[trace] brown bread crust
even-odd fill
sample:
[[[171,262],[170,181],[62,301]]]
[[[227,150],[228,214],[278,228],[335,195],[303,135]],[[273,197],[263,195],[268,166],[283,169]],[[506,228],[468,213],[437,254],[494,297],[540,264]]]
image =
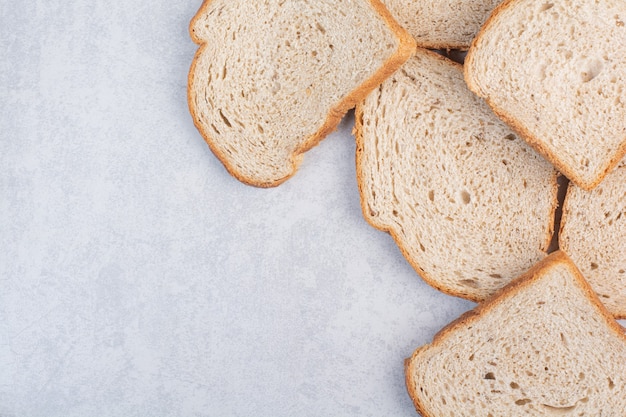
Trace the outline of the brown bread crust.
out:
[[[194,33],[193,28],[197,20],[203,16],[212,0],[205,0],[199,10],[191,21],[189,28],[191,39],[200,46],[193,59],[188,76],[188,93],[187,97],[188,105],[194,123],[211,150],[222,163],[229,173],[242,182],[252,186],[266,188],[278,186],[295,174],[303,159],[303,154],[315,146],[329,134],[336,129],[344,115],[381,83],[392,74],[405,62],[409,59],[415,49],[415,41],[394,19],[380,0],[361,0],[369,2],[375,11],[381,15],[385,23],[398,39],[399,43],[397,51],[372,76],[333,107],[329,111],[322,127],[305,141],[301,146],[292,153],[290,160],[292,170],[289,175],[271,182],[260,181],[245,176],[229,163],[227,158],[219,150],[215,145],[215,141],[207,130],[203,128],[192,100],[192,87],[195,76],[196,66],[200,56],[204,53],[206,40],[201,39]]]
[[[419,402],[419,397],[413,388],[416,384],[413,378],[414,370],[414,360],[424,350],[442,342],[449,334],[465,328],[481,318],[488,315],[493,308],[501,304],[517,293],[523,290],[543,277],[543,272],[557,265],[563,264],[567,266],[575,280],[582,290],[589,302],[593,305],[603,318],[607,327],[626,343],[626,336],[624,329],[604,306],[568,255],[561,251],[556,251],[533,267],[527,272],[497,292],[475,308],[467,312],[440,330],[434,337],[432,342],[415,350],[411,357],[405,360],[405,378],[407,389],[417,411],[425,417],[440,417],[428,413],[423,404]]]
[[[390,234],[396,243],[404,257],[425,282],[437,290],[446,294],[457,297],[467,299],[474,302],[480,302],[484,300],[472,294],[465,293],[443,285],[436,278],[425,272],[422,268],[412,257],[404,246],[400,237],[391,226],[377,222],[370,213],[365,199],[361,198],[360,201],[362,212],[365,219],[371,226],[377,229]],[[353,132],[356,139],[356,151],[357,183],[359,190],[361,196],[365,196],[364,183],[363,175],[358,167],[362,166],[362,160],[364,152],[363,123],[363,106],[360,102],[355,109],[355,126]],[[418,48],[419,53],[428,54],[440,60],[461,70],[464,66],[437,53],[420,48]],[[550,223],[541,250],[547,252],[551,242],[554,232],[554,216],[551,216]],[[554,213],[558,205],[558,187],[557,180],[558,174],[555,170],[553,180],[552,213]]]
[[[471,75],[470,69],[473,65],[474,59],[474,50],[484,35],[488,31],[500,14],[510,6],[515,4],[518,0],[505,0],[497,6],[471,43],[465,62],[464,71],[464,78],[470,90],[484,99],[494,112],[497,115],[515,131],[533,148],[542,155],[570,180],[583,189],[589,191],[596,187],[617,165],[626,155],[626,136],[619,147],[610,159],[608,163],[595,180],[590,182],[586,181],[574,172],[571,167],[561,162],[556,154],[545,146],[544,142],[533,134],[515,118],[496,106],[493,102],[490,97],[484,95],[480,88],[475,84]]]

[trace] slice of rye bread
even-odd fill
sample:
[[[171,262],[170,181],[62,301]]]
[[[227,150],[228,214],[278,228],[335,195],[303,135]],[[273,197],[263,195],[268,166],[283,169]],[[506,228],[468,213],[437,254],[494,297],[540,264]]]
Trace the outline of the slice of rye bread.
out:
[[[207,0],[189,25],[191,37],[200,46],[191,66],[188,83],[188,104],[196,126],[212,150],[233,176],[248,184],[261,187],[277,186],[295,173],[304,153],[335,129],[345,113],[407,60],[414,49],[414,40],[394,20],[379,0],[318,0],[313,2],[274,0],[255,1],[237,0]]]
[[[501,0],[382,0],[400,24],[416,39],[418,46],[433,49],[446,49],[467,50],[482,25]]]
[[[481,99],[470,92],[465,85],[461,66],[435,53],[421,49],[401,69],[358,105],[356,110],[357,170],[363,214],[370,224],[391,234],[409,262],[430,285],[446,293],[476,301],[483,300],[545,257],[553,232],[554,214],[557,204],[557,171],[507,127]]]
[[[591,191],[586,191],[570,183],[563,208],[563,214],[559,236],[560,248],[573,259],[608,310],[617,318],[626,318],[626,166],[620,166],[609,174],[598,187]]]
[[[562,252],[555,252],[489,300],[440,331],[431,344],[419,348],[405,364],[406,384],[417,410],[425,417],[456,416],[553,416],[557,415],[586,416],[623,416],[626,409],[626,341],[623,328],[613,319],[570,259]]]
[[[626,0],[552,0],[546,1],[524,0],[507,0],[498,6],[473,42],[467,57],[465,71],[466,80],[471,90],[487,100],[497,114],[506,121],[574,183],[587,190],[594,188],[626,153],[626,47]]]

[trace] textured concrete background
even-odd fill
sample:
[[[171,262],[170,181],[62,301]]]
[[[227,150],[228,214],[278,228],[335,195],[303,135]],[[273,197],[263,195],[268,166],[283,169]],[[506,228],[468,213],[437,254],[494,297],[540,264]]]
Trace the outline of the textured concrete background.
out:
[[[120,416],[416,416],[404,387],[402,360],[472,304],[442,295],[423,284],[387,235],[368,226],[362,218],[355,176],[352,119],[308,155],[298,175],[277,189],[261,190],[242,185],[228,175],[194,128],[186,104],[186,74],[196,48],[188,37],[187,26],[201,1],[153,2],[144,1],[106,2],[37,0],[0,3],[0,416]]]
[[[194,128],[186,105],[186,76],[196,46],[188,39],[187,26],[201,1],[153,2],[133,0],[122,2],[87,2],[72,0],[36,0],[0,3],[0,417],[169,416],[416,416],[404,387],[403,359],[473,304],[442,295],[424,284],[407,264],[389,236],[368,226],[362,218],[355,176],[352,119],[348,117],[337,132],[308,154],[298,175],[277,189],[261,190],[242,185],[228,175]]]

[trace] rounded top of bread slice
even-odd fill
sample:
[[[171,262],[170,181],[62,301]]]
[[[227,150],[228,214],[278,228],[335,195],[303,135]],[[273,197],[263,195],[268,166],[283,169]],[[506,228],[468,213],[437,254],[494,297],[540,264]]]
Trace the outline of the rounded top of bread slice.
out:
[[[466,60],[466,80],[471,90],[487,100],[494,110],[573,182],[586,190],[595,187],[626,153],[626,41],[626,2],[622,0],[507,0],[497,7],[472,44]]]
[[[256,1],[234,0],[210,0],[205,2],[191,23],[190,30],[193,40],[202,45],[193,61],[189,76],[188,99],[194,122],[213,151],[233,175],[248,184],[265,187],[277,185],[293,175],[302,158],[302,154],[334,129],[344,114],[407,59],[414,47],[414,41],[391,17],[379,0],[320,0],[312,2],[272,0]]]
[[[416,40],[419,47],[434,49],[446,49],[467,50],[475,36],[494,8],[502,1],[499,0],[383,0],[385,4],[396,19]]]
[[[626,408],[626,338],[621,327],[601,304],[572,261],[563,252],[557,252],[544,260],[501,292],[441,331],[430,344],[418,349],[406,363],[407,388],[418,410],[424,417],[455,416],[551,416],[560,415],[619,416]]]
[[[357,173],[364,216],[373,226],[391,233],[407,259],[429,284],[446,293],[477,301],[486,298],[545,257],[552,235],[557,193],[556,170],[496,117],[483,101],[468,90],[464,82],[461,66],[432,52],[420,49],[400,70],[373,92],[357,107],[356,122],[357,150]]]

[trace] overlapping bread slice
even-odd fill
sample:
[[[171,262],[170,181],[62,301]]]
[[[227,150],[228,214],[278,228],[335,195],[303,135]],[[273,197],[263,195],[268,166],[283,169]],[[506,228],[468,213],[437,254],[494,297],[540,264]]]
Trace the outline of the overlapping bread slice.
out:
[[[502,0],[382,0],[402,26],[416,39],[418,46],[434,49],[454,49],[467,50],[481,26],[487,19],[492,11]]]
[[[414,48],[414,41],[394,20],[379,0],[326,0],[304,1],[266,0],[259,1],[237,0],[206,0],[190,24],[192,40],[201,45],[191,66],[188,85],[188,102],[195,124],[211,148],[233,176],[249,184],[263,187],[276,186],[294,174],[304,152],[316,144],[336,127],[343,115],[406,60]]]
[[[560,247],[573,259],[608,310],[617,318],[626,318],[626,164],[610,172],[598,187],[591,191],[586,191],[572,184],[569,186],[563,209],[563,215],[559,237]]]
[[[552,235],[557,193],[556,171],[490,111],[488,106],[465,87],[461,66],[432,52],[420,50],[402,68],[356,107],[357,171],[363,214],[373,226],[391,233],[407,259],[429,284],[447,293],[477,301],[487,297],[545,257]]]
[[[594,188],[626,153],[626,18],[626,0],[507,0],[497,7],[473,43],[466,60],[466,80],[471,90],[487,100],[494,110],[574,183],[587,190]]]
[[[497,295],[451,324],[436,335],[432,343],[417,350],[406,362],[406,377],[407,387],[417,409],[424,417],[461,416],[497,417],[502,416],[623,416],[626,411],[626,339],[624,331],[599,301],[576,267],[562,251],[551,255]]]

